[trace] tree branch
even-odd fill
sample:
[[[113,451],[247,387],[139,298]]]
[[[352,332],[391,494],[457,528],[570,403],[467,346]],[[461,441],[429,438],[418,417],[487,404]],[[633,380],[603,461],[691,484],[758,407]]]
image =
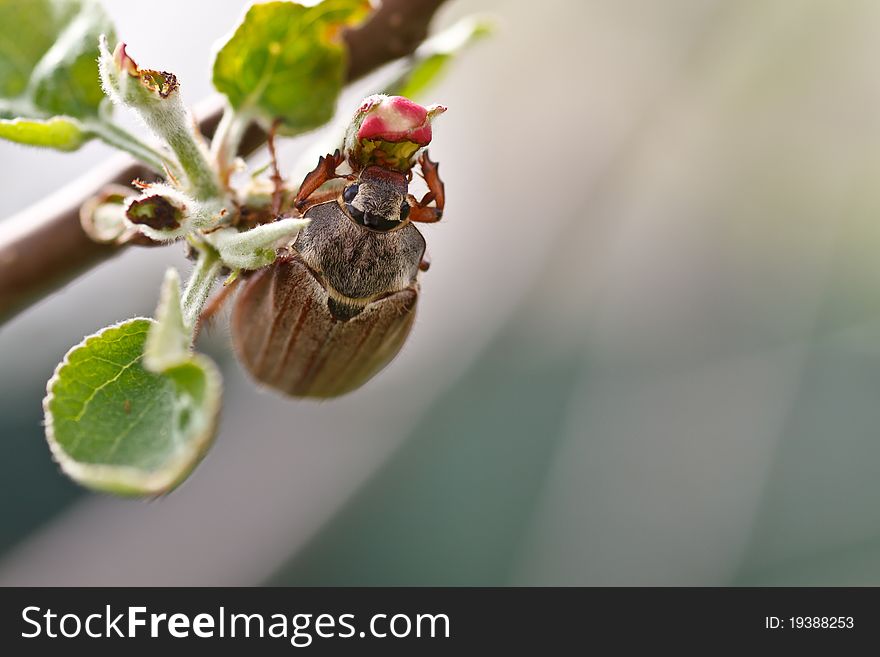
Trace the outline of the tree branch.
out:
[[[126,156],[117,156],[41,202],[0,223],[0,324],[31,304],[63,286],[94,266],[122,251],[123,247],[94,243],[81,229],[79,217],[80,205],[111,183],[127,185],[135,178],[155,179],[155,175]],[[384,0],[380,8],[362,26],[343,34],[350,53],[347,80],[351,82],[389,62],[412,53],[427,35],[430,21],[444,0]],[[216,98],[196,112],[202,132],[207,136],[213,135],[222,114],[222,103]],[[241,154],[248,155],[264,144],[267,136],[258,126],[251,125],[242,140]]]

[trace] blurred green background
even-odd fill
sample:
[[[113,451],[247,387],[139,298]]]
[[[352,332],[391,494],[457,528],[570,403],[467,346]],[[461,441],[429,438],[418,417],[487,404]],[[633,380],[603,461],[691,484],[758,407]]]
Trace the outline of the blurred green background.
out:
[[[0,584],[80,584],[857,585],[880,584],[880,90],[880,4],[871,0],[646,0],[564,1],[450,2],[437,26],[482,9],[498,17],[497,35],[470,51],[428,98],[451,108],[436,124],[432,155],[441,162],[449,199],[444,222],[424,228],[434,266],[425,276],[417,324],[400,358],[363,389],[336,402],[293,402],[253,388],[230,355],[224,321],[205,337],[203,348],[224,368],[226,404],[219,443],[189,481],[167,498],[146,504],[83,493],[59,475],[42,438],[40,399],[54,365],[69,346],[106,323],[151,311],[167,261],[187,267],[176,249],[135,251],[102,266],[0,329]],[[139,62],[177,73],[190,103],[209,94],[210,44],[231,28],[243,3],[224,0],[205,13],[194,3],[155,1],[152,10],[175,18],[159,41],[132,2],[109,1],[108,10]],[[99,143],[71,156],[0,145],[0,218],[31,204],[108,155]],[[281,164],[292,168],[308,139],[284,144]],[[369,80],[343,97],[345,115],[370,88]]]

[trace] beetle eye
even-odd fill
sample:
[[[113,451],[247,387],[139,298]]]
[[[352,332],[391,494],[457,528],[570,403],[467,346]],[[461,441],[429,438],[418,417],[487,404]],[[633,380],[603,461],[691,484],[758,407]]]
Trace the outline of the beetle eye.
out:
[[[358,184],[353,184],[346,188],[343,193],[343,200],[347,203],[351,203],[357,195],[359,187]]]
[[[410,205],[405,199],[401,205],[400,212],[400,221],[406,220],[409,215],[410,211]]]

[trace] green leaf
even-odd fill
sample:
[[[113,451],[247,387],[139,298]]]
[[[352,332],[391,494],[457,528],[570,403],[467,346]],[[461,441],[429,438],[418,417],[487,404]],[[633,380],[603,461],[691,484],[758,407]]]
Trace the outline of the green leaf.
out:
[[[337,97],[344,83],[347,53],[340,37],[342,28],[360,21],[368,12],[370,5],[366,0],[325,0],[316,6],[308,7],[292,2],[269,2],[251,6],[237,29],[216,54],[213,71],[213,81],[216,88],[228,97],[230,103],[238,112],[253,116],[267,125],[280,120],[279,133],[290,135],[318,127],[332,118]]]
[[[425,41],[416,51],[410,59],[410,64],[401,76],[387,86],[383,93],[390,95],[397,95],[413,98],[420,96],[427,88],[436,83],[448,69],[449,65],[460,52],[470,45],[491,33],[494,25],[489,20],[477,17],[469,17],[459,21],[449,28]]]
[[[113,26],[101,6],[92,0],[0,0],[0,117],[47,118],[56,115],[65,115],[78,118],[97,117],[103,96],[97,72],[98,38],[102,33],[112,34]]]
[[[78,121],[69,117],[54,117],[48,120],[34,119],[0,119],[0,138],[19,143],[35,146],[54,148],[58,150],[69,151],[76,150],[91,137],[82,127]]]
[[[101,6],[93,0],[0,0],[0,120],[0,137],[23,144],[72,151],[96,135],[92,129],[98,121],[104,97],[97,71],[98,38],[101,33],[112,33],[113,27]]]
[[[153,373],[143,367],[142,362],[147,335],[154,321],[143,318],[136,318],[104,329],[89,337],[69,351],[49,382],[44,403],[46,434],[53,454],[63,470],[78,483],[96,490],[126,495],[156,495],[168,492],[184,480],[205,453],[214,438],[221,394],[220,375],[209,358],[197,355],[160,373]]]
[[[247,270],[259,269],[272,263],[276,259],[277,249],[291,242],[301,229],[309,223],[308,219],[285,218],[240,232],[234,228],[227,228],[215,231],[205,236],[206,241],[218,251],[222,263],[234,270],[242,269]]]

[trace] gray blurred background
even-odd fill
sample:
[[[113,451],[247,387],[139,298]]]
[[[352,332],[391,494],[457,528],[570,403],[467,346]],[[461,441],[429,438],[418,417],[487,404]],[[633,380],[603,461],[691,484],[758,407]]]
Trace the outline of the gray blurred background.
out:
[[[254,389],[230,354],[223,320],[199,346],[219,362],[226,380],[224,416],[218,443],[186,484],[166,498],[146,504],[84,493],[59,474],[42,437],[40,400],[55,363],[80,337],[116,320],[151,312],[168,261],[188,268],[177,248],[131,251],[97,269],[0,328],[0,584],[687,585],[880,584],[880,5],[869,0],[455,1],[439,16],[438,27],[478,10],[498,16],[498,34],[471,50],[427,99],[451,108],[436,124],[432,155],[441,162],[449,199],[444,222],[424,228],[434,266],[424,277],[418,321],[400,358],[362,390],[340,400],[322,403],[291,401]],[[152,0],[150,10],[172,18],[159,40],[138,2],[109,1],[109,11],[138,62],[177,73],[190,103],[210,95],[211,44],[230,29],[243,9],[241,0],[213,2],[208,13],[195,3]],[[71,156],[0,144],[0,217],[8,217],[107,157],[108,149],[96,143]],[[284,144],[281,164],[292,169],[309,139]],[[370,87],[369,81],[344,96],[339,107],[346,116]]]

